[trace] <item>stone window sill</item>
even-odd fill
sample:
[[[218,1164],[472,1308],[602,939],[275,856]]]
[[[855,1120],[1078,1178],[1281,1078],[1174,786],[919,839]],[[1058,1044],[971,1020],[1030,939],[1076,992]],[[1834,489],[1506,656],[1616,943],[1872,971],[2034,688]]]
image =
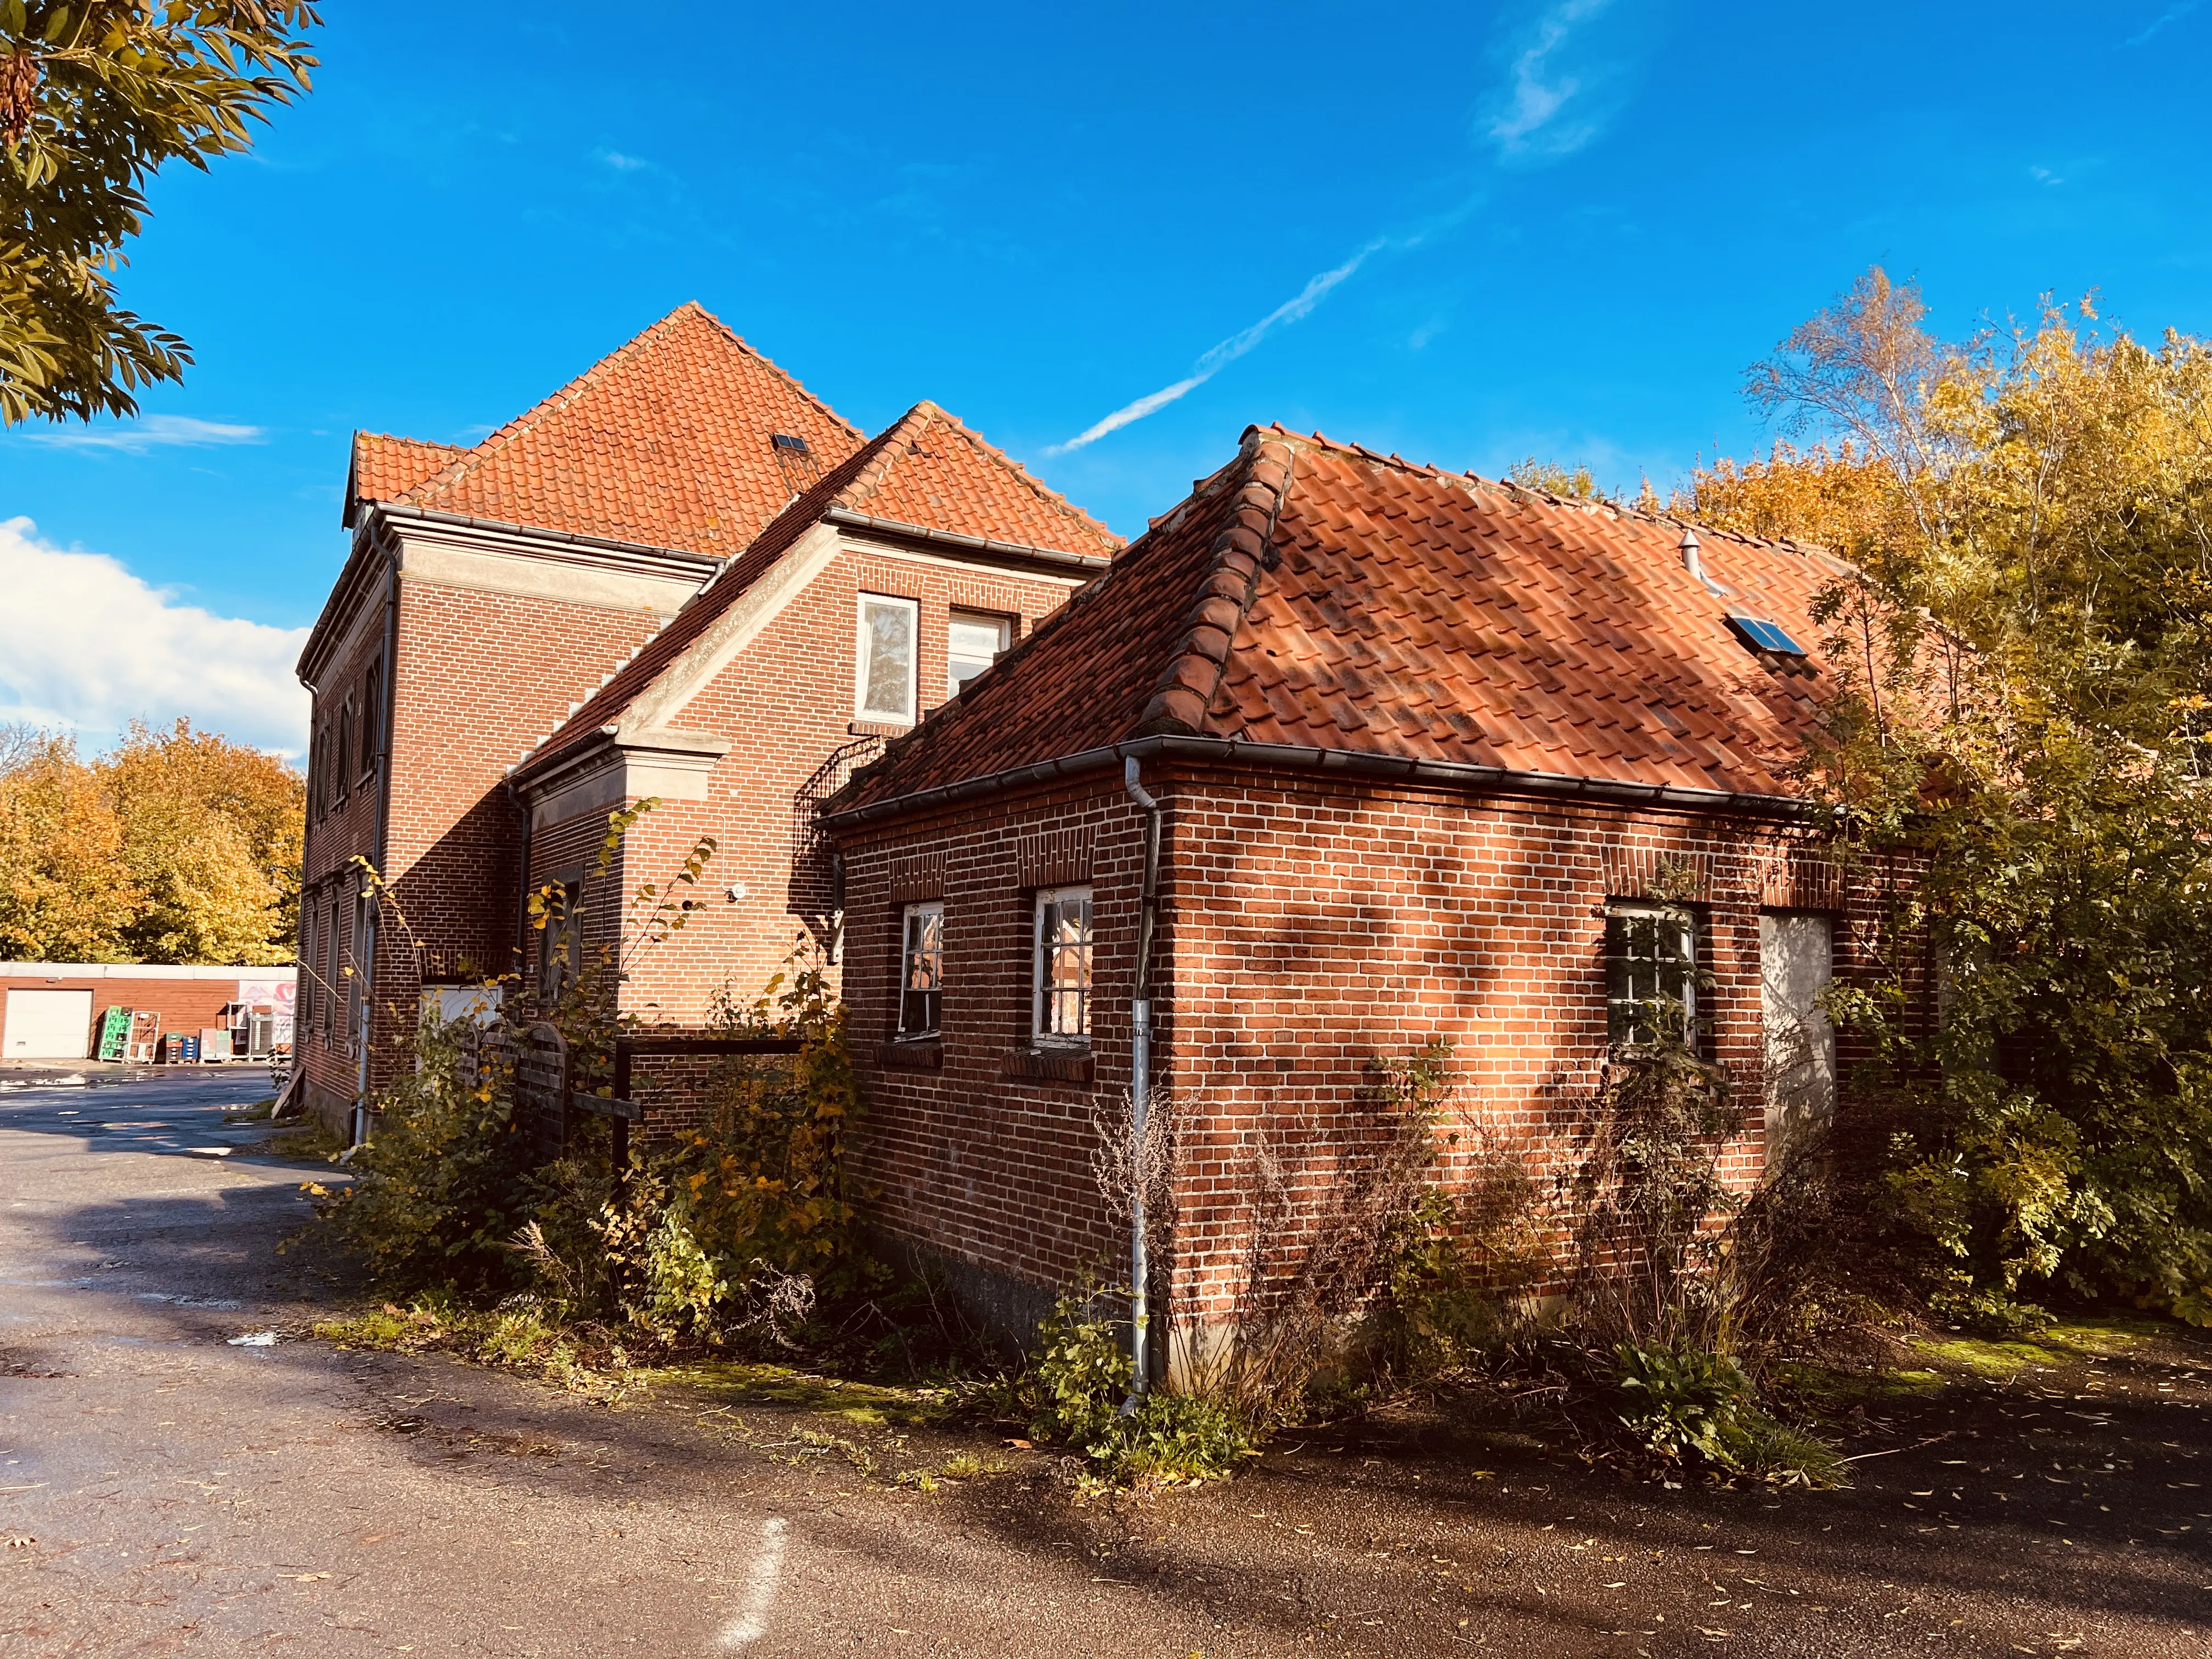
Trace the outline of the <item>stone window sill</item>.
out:
[[[1007,1050],[1002,1056],[1000,1073],[1003,1079],[1021,1079],[1081,1085],[1090,1085],[1095,1077],[1094,1058],[1089,1050],[1018,1048]]]

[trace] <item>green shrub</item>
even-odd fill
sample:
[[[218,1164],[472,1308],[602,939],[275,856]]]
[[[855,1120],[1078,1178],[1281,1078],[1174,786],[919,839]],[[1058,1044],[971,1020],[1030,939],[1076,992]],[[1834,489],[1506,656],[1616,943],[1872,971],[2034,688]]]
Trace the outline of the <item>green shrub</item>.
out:
[[[1031,1432],[1038,1439],[1073,1443],[1087,1449],[1109,1443],[1115,1436],[1120,1409],[1130,1389],[1133,1375],[1133,1361],[1118,1340],[1110,1323],[1093,1310],[1097,1291],[1088,1286],[1058,1297],[1052,1315],[1039,1324],[1039,1352],[1031,1370]]]
[[[1759,1407],[1751,1382],[1729,1356],[1687,1346],[1650,1351],[1623,1343],[1616,1351],[1615,1383],[1628,1402],[1619,1420],[1640,1448],[1672,1469],[1721,1471],[1785,1484],[1839,1485],[1845,1467],[1833,1448],[1816,1437],[1782,1422]]]
[[[1139,1486],[1228,1478],[1258,1450],[1259,1436],[1231,1401],[1213,1395],[1154,1390],[1129,1406],[1133,1363],[1110,1322],[1094,1310],[1100,1291],[1088,1286],[1062,1296],[1040,1328],[1040,1350],[1024,1388],[1035,1438],[1068,1445],[1085,1456],[1093,1481],[1103,1486]]]
[[[1121,1426],[1109,1462],[1115,1483],[1126,1485],[1228,1479],[1260,1450],[1255,1433],[1231,1404],[1206,1395],[1154,1391],[1146,1395],[1132,1416],[1119,1420]]]
[[[1615,1381],[1629,1402],[1620,1420],[1643,1446],[1669,1464],[1702,1460],[1734,1470],[1737,1466],[1735,1449],[1741,1441],[1741,1414],[1752,1405],[1751,1384],[1729,1357],[1689,1347],[1647,1351],[1625,1343],[1616,1348],[1619,1368]]]
[[[478,1065],[470,1047],[474,1028],[465,1020],[442,1022],[428,1016],[414,1042],[415,1066],[404,1067],[374,1102],[374,1132],[349,1160],[356,1179],[331,1200],[325,1214],[362,1250],[378,1284],[393,1293],[442,1286],[469,1294],[495,1291],[512,1285],[517,1270],[507,1242],[523,1218],[523,1140],[514,1121],[512,1067],[495,1053],[486,1052]]]

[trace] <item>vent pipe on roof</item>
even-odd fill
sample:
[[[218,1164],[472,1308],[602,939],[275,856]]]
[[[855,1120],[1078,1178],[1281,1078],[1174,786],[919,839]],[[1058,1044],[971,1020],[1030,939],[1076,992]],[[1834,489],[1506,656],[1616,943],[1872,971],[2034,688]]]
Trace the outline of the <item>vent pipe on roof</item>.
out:
[[[1692,579],[1704,586],[1706,580],[1701,561],[1700,544],[1693,531],[1686,526],[1679,545],[1684,567]]]

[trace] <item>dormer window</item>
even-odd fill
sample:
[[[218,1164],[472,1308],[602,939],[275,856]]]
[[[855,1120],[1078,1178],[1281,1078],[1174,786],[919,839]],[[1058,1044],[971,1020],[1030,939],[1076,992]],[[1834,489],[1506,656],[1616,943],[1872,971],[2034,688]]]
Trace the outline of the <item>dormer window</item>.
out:
[[[983,672],[1007,648],[1011,629],[1008,618],[955,611],[951,613],[948,629],[947,670],[947,696],[960,696],[967,681]]]

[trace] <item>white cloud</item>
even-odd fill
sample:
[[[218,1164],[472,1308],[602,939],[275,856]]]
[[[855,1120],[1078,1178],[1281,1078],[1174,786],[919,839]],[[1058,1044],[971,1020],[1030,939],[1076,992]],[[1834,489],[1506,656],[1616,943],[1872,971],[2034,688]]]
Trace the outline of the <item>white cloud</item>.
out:
[[[1516,158],[1534,155],[1561,156],[1578,149],[1596,135],[1600,121],[1588,111],[1588,73],[1572,74],[1553,60],[1570,40],[1577,26],[1604,9],[1610,0],[1564,0],[1541,15],[1526,44],[1512,58],[1510,84],[1489,118],[1486,132],[1503,156]]]
[[[155,447],[188,447],[259,444],[267,441],[265,430],[258,427],[215,422],[188,416],[151,416],[137,422],[103,426],[68,427],[21,431],[18,434],[23,441],[58,447],[116,451],[141,455]]]
[[[2124,41],[2124,45],[2130,47],[2143,45],[2156,36],[2170,25],[2197,9],[2200,0],[2179,0],[2179,3],[2169,5],[2155,20],[2142,31]]]
[[[1588,143],[1600,131],[1611,109],[1599,106],[1599,94],[1620,77],[1612,64],[1587,63],[1571,74],[1556,60],[1581,24],[1606,9],[1612,0],[1559,0],[1541,14],[1510,61],[1509,82],[1491,100],[1486,134],[1501,161],[1529,161],[1562,157]],[[1300,294],[1240,333],[1217,344],[1200,358],[1186,376],[1121,407],[1066,442],[1047,447],[1047,455],[1066,455],[1149,416],[1206,383],[1227,364],[1255,348],[1273,329],[1303,319],[1379,250],[1407,251],[1464,221],[1483,203],[1485,192],[1476,188],[1452,208],[1408,234],[1376,237],[1343,264],[1313,276]],[[1411,341],[1416,349],[1425,344],[1431,331],[1424,330]]]
[[[614,150],[603,151],[599,159],[607,166],[618,172],[628,172],[647,169],[653,165],[646,160]]]
[[[1386,244],[1378,239],[1360,250],[1345,264],[1312,276],[1299,293],[1248,328],[1218,343],[1200,356],[1188,376],[1120,408],[1066,443],[1050,447],[1046,453],[1055,456],[1075,451],[1167,405],[1211,379],[1224,366],[1255,349],[1276,326],[1296,322],[1309,314],[1334,288],[1352,276],[1370,256]]]
[[[292,671],[308,632],[215,615],[151,586],[109,556],[57,548],[39,538],[31,519],[18,516],[0,522],[0,719],[72,726],[98,747],[135,716],[161,726],[180,715],[240,742],[295,756],[304,749],[309,701]]]

